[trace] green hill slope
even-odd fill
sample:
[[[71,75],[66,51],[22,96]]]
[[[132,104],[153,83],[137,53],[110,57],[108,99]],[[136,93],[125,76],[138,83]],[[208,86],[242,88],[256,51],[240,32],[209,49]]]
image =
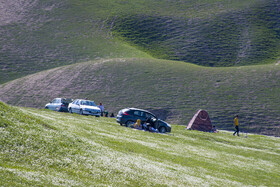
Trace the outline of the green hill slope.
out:
[[[205,185],[216,186],[277,186],[279,182],[280,155],[279,148],[280,143],[279,138],[251,135],[247,137],[234,137],[225,132],[216,134],[188,131],[182,126],[172,125],[172,135],[155,134],[123,127],[117,124],[114,119],[100,118],[74,115],[43,110],[10,107],[0,102],[0,161],[0,184],[6,186],[59,186],[63,185],[70,186],[147,186],[156,185],[179,186],[201,186]]]
[[[28,74],[69,64],[103,58],[143,57],[147,58],[151,55],[156,58],[160,58],[184,61],[207,66],[229,66],[268,63],[275,62],[279,56],[279,14],[279,2],[272,0],[265,1],[261,0],[250,0],[222,1],[218,0],[196,1],[187,0],[183,1],[171,1],[167,0],[161,1],[135,0],[131,1],[115,0],[87,0],[81,1],[75,0],[51,1],[33,1],[29,0],[25,1],[16,0],[9,3],[1,2],[0,19],[0,84]]]
[[[239,114],[242,132],[251,132],[263,134],[280,136],[279,112],[280,110],[279,95],[280,75],[280,65],[278,64],[224,68],[212,68],[202,67],[182,62],[132,58],[134,59],[111,59],[87,62],[58,68],[31,75],[5,84],[0,86],[0,100],[1,100],[13,105],[43,108],[46,103],[56,97],[84,98],[93,99],[97,103],[101,101],[109,112],[117,112],[121,109],[127,107],[136,107],[150,110],[159,115],[160,118],[174,124],[186,125],[199,108],[207,110],[213,123],[219,128],[233,130],[233,118],[235,114]]]
[[[6,82],[13,79],[44,70],[69,64],[86,61],[93,59],[121,57],[148,57],[150,56],[124,43],[112,38],[111,33],[106,24],[106,15],[101,14],[102,10],[109,11],[109,7],[105,7],[96,12],[97,8],[107,2],[97,1],[73,1],[63,0],[59,2],[55,1],[38,1],[34,2],[30,0],[23,2],[16,0],[10,3],[0,3],[4,5],[0,12],[3,20],[0,24],[0,83]],[[95,8],[88,10],[88,5],[93,3]]]
[[[177,7],[177,11],[172,9],[164,15],[138,13],[122,16],[118,19],[114,20],[114,25],[113,30],[116,35],[121,37],[142,49],[155,57],[166,59],[183,61],[206,66],[234,66],[258,64],[262,64],[276,61],[280,53],[280,19],[279,2],[275,1],[244,1],[242,6],[236,7],[239,2],[233,1],[230,3],[227,1],[215,2],[217,1],[209,1],[202,4],[198,3],[198,7],[203,13],[194,11],[197,4],[192,4],[188,1],[182,1],[179,3],[182,7]],[[173,11],[173,14],[167,14]]]

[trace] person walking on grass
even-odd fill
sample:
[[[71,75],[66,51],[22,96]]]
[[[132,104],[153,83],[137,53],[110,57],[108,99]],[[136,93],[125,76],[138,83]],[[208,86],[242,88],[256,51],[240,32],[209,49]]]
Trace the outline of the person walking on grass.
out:
[[[235,136],[236,132],[238,137],[239,135],[239,126],[238,117],[240,116],[236,115],[234,119],[234,123],[236,131],[232,134]]]

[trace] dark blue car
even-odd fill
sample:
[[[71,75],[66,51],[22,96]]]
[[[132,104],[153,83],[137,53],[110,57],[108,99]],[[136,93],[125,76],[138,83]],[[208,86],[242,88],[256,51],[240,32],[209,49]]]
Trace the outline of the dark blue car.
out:
[[[152,128],[158,129],[158,130],[160,133],[171,132],[171,126],[167,123],[166,122],[159,119],[153,114],[150,112],[145,110],[134,108],[126,108],[119,111],[117,117],[117,121],[120,125],[124,125],[128,127],[135,123],[138,120],[136,119],[140,119],[142,124],[145,122],[149,123],[154,127]]]

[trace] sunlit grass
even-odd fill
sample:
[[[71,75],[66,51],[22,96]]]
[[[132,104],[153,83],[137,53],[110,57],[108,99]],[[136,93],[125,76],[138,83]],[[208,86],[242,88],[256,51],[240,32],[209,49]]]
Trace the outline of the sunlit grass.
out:
[[[123,127],[117,124],[114,118],[98,118],[87,116],[74,115],[49,111],[24,108],[17,109],[1,104],[1,118],[11,122],[6,126],[0,128],[1,137],[0,166],[1,177],[0,184],[9,186],[32,185],[59,185],[86,186],[90,185],[97,186],[147,186],[156,185],[179,186],[203,186],[207,185],[214,186],[237,186],[252,185],[277,186],[279,179],[280,152],[279,148],[280,142],[279,138],[269,137],[249,134],[248,136],[234,137],[231,133],[224,131],[217,134],[192,131],[188,131],[182,126],[172,125],[172,134],[167,135],[151,133]]]

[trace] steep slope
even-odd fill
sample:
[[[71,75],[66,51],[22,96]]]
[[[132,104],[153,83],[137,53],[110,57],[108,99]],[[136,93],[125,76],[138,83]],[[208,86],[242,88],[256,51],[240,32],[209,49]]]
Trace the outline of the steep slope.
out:
[[[186,125],[198,109],[204,109],[208,111],[213,122],[218,128],[229,129],[233,129],[233,118],[235,114],[240,114],[241,130],[244,132],[252,132],[264,134],[280,136],[279,112],[280,110],[279,96],[280,74],[280,65],[278,64],[224,68],[213,68],[201,67],[181,62],[146,59],[134,59],[112,59],[86,62],[58,68],[51,70],[38,73],[10,82],[0,86],[0,100],[13,105],[43,108],[46,103],[55,97],[86,98],[95,100],[97,103],[101,101],[104,103],[107,110],[116,114],[120,109],[127,107],[137,107],[150,110],[157,114],[163,119],[171,123]]]
[[[202,186],[206,185],[215,186],[277,186],[279,181],[279,138],[261,136],[249,134],[247,138],[241,137],[234,137],[225,132],[217,134],[186,131],[183,126],[172,125],[173,131],[172,136],[145,132],[119,126],[113,119],[74,115],[43,110],[10,107],[0,102],[0,161],[0,184],[6,186],[139,186],[161,186],[165,185],[172,186]],[[1,125],[4,118],[7,125]]]
[[[65,0],[59,1],[49,0],[45,1],[39,0],[17,0],[1,2],[0,17],[0,84],[28,74],[68,64],[103,58],[143,57],[147,58],[151,55],[157,58],[177,60],[208,66],[229,66],[268,63],[275,62],[279,55],[280,44],[279,39],[279,2],[275,0],[246,0],[224,1],[217,0],[197,1],[190,0],[178,1],[166,0],[162,1],[136,0],[131,1],[115,0]]]
[[[209,14],[206,18],[197,14],[193,15],[193,7],[185,9],[185,15],[181,15],[177,12],[172,15],[149,15],[136,13],[132,15],[127,15],[114,20],[114,25],[113,30],[115,35],[119,36],[125,40],[145,51],[155,57],[166,59],[183,61],[206,66],[234,66],[260,64],[275,62],[280,55],[280,3],[277,1],[249,1],[251,2],[238,9],[223,8],[224,11],[219,10],[213,14],[210,14],[212,8],[210,8],[211,4],[203,4],[211,10],[201,9]],[[220,6],[226,6],[221,3]],[[187,0],[185,3],[190,4]]]

